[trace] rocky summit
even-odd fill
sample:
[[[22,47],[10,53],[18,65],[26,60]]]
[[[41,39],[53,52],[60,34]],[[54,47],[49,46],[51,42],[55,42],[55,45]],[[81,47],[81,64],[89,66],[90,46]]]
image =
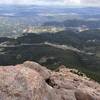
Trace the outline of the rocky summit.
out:
[[[72,69],[68,69],[63,66],[59,67],[56,71],[52,71],[38,64],[38,63],[28,61],[18,65],[14,66],[1,66],[0,69],[0,100],[100,100],[100,84],[88,78],[84,75],[80,75],[76,74],[77,72],[77,70]]]

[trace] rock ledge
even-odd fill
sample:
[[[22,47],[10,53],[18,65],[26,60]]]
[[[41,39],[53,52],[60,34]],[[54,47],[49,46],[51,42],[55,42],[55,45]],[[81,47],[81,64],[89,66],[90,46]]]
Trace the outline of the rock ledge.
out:
[[[0,69],[0,100],[100,100],[100,84],[97,83],[93,81],[90,81],[90,79],[86,77],[79,76],[76,74],[72,73],[72,69],[68,69],[63,66],[64,67],[60,67],[58,71],[51,71],[40,65],[34,62],[27,61],[22,64],[14,66],[1,66]]]

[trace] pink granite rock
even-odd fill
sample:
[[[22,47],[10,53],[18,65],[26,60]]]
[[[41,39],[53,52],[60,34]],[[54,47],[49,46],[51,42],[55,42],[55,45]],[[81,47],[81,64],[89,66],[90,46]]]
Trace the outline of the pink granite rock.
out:
[[[13,66],[1,66],[0,69],[0,100],[100,100],[100,84],[94,81],[90,81],[90,79],[85,76],[80,76],[71,72],[74,69],[68,69],[64,67],[60,67],[60,68],[57,73],[57,71],[51,71],[40,65],[34,62],[32,62],[28,61],[24,63],[19,65]]]

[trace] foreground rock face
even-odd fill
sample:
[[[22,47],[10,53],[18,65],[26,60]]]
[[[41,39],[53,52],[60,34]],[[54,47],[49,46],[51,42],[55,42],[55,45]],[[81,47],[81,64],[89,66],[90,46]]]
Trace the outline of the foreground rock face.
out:
[[[36,71],[29,68],[25,67],[21,65],[16,65],[18,66],[10,66],[4,67],[0,67],[0,100],[56,100],[57,97],[55,92],[51,87],[47,85],[43,77]]]
[[[63,67],[58,70],[57,72],[53,71],[53,72],[38,64],[34,62],[30,62],[28,61],[20,65],[12,66],[0,67],[0,100],[100,100],[100,85],[97,83],[89,80],[88,78],[79,76],[71,72],[71,70]]]

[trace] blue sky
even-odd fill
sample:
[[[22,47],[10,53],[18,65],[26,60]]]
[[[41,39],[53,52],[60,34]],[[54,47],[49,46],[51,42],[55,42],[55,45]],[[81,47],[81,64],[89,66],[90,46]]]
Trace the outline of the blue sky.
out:
[[[0,4],[23,4],[28,5],[32,4],[41,5],[63,5],[68,6],[66,5],[79,6],[100,6],[100,0],[0,0]]]

